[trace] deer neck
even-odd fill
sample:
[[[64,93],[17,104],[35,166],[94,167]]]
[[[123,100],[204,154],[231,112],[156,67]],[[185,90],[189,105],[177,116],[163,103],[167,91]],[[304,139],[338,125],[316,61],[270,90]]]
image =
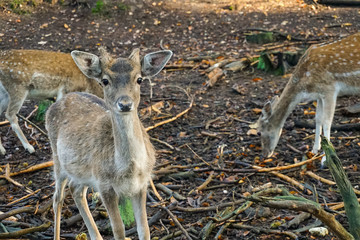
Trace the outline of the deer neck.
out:
[[[300,92],[298,92],[292,84],[288,84],[285,88],[278,101],[273,107],[271,116],[269,120],[273,125],[273,127],[280,129],[282,128],[287,118],[294,109],[298,103],[300,103],[304,98],[304,93]]]
[[[119,113],[112,114],[113,134],[114,138],[115,156],[115,161],[120,161],[121,165],[121,168],[127,168],[133,163],[146,159],[146,149],[144,141],[144,137],[142,131],[142,126],[140,120],[138,116],[137,111],[132,111],[127,114],[117,114]]]

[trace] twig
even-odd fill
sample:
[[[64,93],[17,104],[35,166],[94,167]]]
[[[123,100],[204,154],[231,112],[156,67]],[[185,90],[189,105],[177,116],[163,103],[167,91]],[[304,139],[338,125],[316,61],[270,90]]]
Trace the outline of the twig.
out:
[[[44,131],[34,123],[23,116],[19,114],[17,114],[17,116],[27,122],[33,126],[38,130],[45,136],[48,137],[47,133]]]
[[[26,187],[25,187],[20,183],[16,181],[11,178],[10,169],[10,167],[9,162],[6,166],[5,171],[5,175],[1,175],[0,178],[4,178],[5,179],[11,183],[25,190],[26,192],[30,193],[34,192],[32,190]]]
[[[1,121],[0,124],[0,126],[7,125],[11,123],[7,120],[3,121]]]
[[[183,196],[178,193],[173,191],[162,184],[158,183],[157,185],[156,183],[156,187],[165,193],[170,196],[173,196],[176,200],[181,201],[183,201],[187,199],[187,198]]]
[[[297,149],[293,146],[287,143],[286,146],[288,147],[295,152],[301,154],[303,154],[303,152]]]
[[[23,207],[17,208],[2,214],[0,214],[0,221],[1,221],[9,217],[13,216],[17,214],[24,213],[33,213],[35,211],[35,207],[30,207],[27,206]]]
[[[321,155],[313,157],[310,159],[297,163],[285,166],[276,167],[270,168],[256,168],[259,169],[258,172],[266,172],[277,171],[286,170],[297,167],[313,162],[315,160],[321,159],[321,158],[326,155],[324,154]],[[256,167],[255,165],[254,168]]]
[[[226,215],[221,218],[217,218],[215,217],[210,219],[217,222],[223,222],[238,215],[243,212],[250,207],[254,203],[251,201],[247,201],[238,208],[230,213]]]
[[[163,202],[163,198],[161,196],[158,192],[156,188],[152,179],[150,179],[150,184],[152,188],[152,189],[154,192],[154,193],[158,199],[162,202]]]
[[[14,176],[22,174],[36,171],[40,170],[44,168],[50,167],[54,165],[54,162],[53,161],[49,161],[47,162],[41,163],[33,166],[24,170],[18,172],[10,173],[10,176]],[[1,175],[0,178],[2,177]]]
[[[166,142],[163,141],[156,138],[151,137],[150,139],[153,141],[155,141],[164,145],[173,150],[176,148]]]
[[[184,145],[188,147],[186,148],[190,148],[188,149],[200,160],[204,163],[209,166],[212,166],[210,164],[201,157],[187,144]]]
[[[262,232],[265,233],[272,234],[285,235],[292,238],[293,239],[298,239],[298,236],[295,234],[289,231],[284,231],[268,229],[261,228],[247,225],[243,224],[238,224],[232,224],[229,226],[238,229],[245,229],[253,231],[256,233]]]
[[[195,191],[197,193],[202,190],[206,188],[208,184],[212,181],[214,176],[214,172],[211,172],[207,179],[199,186],[194,190],[193,188],[188,194],[189,195],[190,195]]]
[[[147,131],[148,131],[160,126],[174,121],[182,116],[188,112],[189,112],[193,105],[194,101],[194,97],[191,97],[191,101],[188,108],[183,111],[175,116],[171,118],[155,124],[155,125],[147,127],[147,128],[144,129]]]
[[[232,202],[225,203],[209,207],[190,208],[186,208],[178,206],[175,207],[175,210],[186,212],[199,212],[214,211],[230,206],[235,206],[237,205],[245,202],[245,199],[240,199],[242,200],[239,200]]]
[[[344,207],[344,202],[340,202],[342,203],[339,203],[330,207],[330,209],[335,210],[336,210],[340,209]],[[357,202],[360,202],[360,198],[356,199],[359,201]]]
[[[7,204],[7,206],[10,206],[23,200],[32,196],[41,191],[41,189],[39,189],[27,195],[22,197]]]
[[[202,190],[207,187],[208,184],[213,180],[214,174],[212,171],[209,176],[205,181],[205,182],[198,187],[196,189],[197,192]]]
[[[186,231],[178,220],[176,216],[167,208],[163,206],[160,206],[161,209],[165,210],[168,214],[173,220],[174,222],[180,229],[186,237],[188,240],[192,240],[192,239],[188,233],[187,230]]]
[[[43,232],[48,229],[51,225],[51,222],[47,222],[47,223],[41,225],[37,227],[34,227],[21,230],[13,232],[5,233],[0,233],[0,239],[18,238],[26,234],[37,232]]]
[[[330,185],[336,185],[336,183],[335,182],[321,177],[317,175],[311,171],[306,171],[305,174],[306,175],[315,179],[322,182],[327,184]]]

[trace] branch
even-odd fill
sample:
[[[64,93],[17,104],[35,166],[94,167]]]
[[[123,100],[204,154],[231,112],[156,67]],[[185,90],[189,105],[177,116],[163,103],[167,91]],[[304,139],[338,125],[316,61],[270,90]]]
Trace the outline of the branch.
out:
[[[0,233],[0,239],[5,239],[16,238],[16,239],[23,235],[35,232],[42,232],[46,230],[51,226],[51,222],[47,222],[47,223],[41,225],[37,227],[35,227],[24,229],[18,231],[5,233]]]
[[[331,214],[322,209],[320,205],[307,199],[293,196],[285,198],[272,198],[251,196],[250,195],[249,200],[256,202],[264,206],[272,208],[281,209],[287,209],[297,211],[307,212],[313,215],[322,221],[339,239],[344,240],[350,240],[354,239],[352,235],[346,231],[346,229],[335,219],[334,215]]]

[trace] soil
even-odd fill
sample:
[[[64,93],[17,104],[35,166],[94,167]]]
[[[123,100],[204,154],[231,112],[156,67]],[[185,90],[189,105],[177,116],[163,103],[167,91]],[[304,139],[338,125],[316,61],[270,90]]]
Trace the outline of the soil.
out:
[[[306,49],[309,41],[325,42],[356,33],[360,27],[360,8],[355,7],[327,6],[305,3],[300,0],[233,1],[199,0],[194,1],[156,0],[139,8],[128,8],[110,1],[106,3],[107,8],[98,14],[86,5],[74,2],[63,5],[51,5],[45,2],[34,6],[23,5],[15,10],[10,8],[11,0],[0,3],[0,49],[39,49],[66,52],[76,49],[98,54],[98,46],[104,46],[115,56],[128,56],[133,48],[140,48],[143,54],[165,48],[174,52],[169,66],[185,64],[194,66],[190,68],[167,68],[152,80],[153,96],[150,100],[150,85],[146,82],[142,87],[141,110],[154,103],[164,101],[164,107],[159,114],[155,112],[142,117],[146,128],[186,110],[190,102],[187,93],[194,97],[194,104],[188,113],[171,122],[149,131],[150,136],[172,146],[154,140],[153,144],[157,150],[157,170],[169,165],[180,165],[187,166],[177,171],[189,173],[193,170],[204,168],[204,162],[213,164],[222,159],[224,169],[244,169],[244,163],[266,167],[282,166],[302,160],[313,144],[312,129],[295,127],[295,120],[313,120],[314,114],[304,114],[304,110],[315,111],[314,103],[300,104],[286,121],[279,143],[271,160],[261,158],[260,137],[250,131],[250,125],[259,118],[259,109],[275,95],[279,95],[290,76],[277,76],[259,70],[254,66],[238,72],[228,72],[211,87],[203,88],[209,77],[203,72],[212,63],[208,57],[201,61],[189,61],[189,57],[208,56],[219,56],[215,60],[255,56],[262,45],[248,43],[244,38],[253,29],[264,29],[283,33],[288,39],[279,39],[279,45],[297,38],[303,39],[294,48]],[[287,182],[267,173],[247,173],[215,172],[213,181],[209,184],[211,188],[190,193],[207,179],[211,171],[200,171],[181,177],[154,176],[154,183],[170,184],[174,191],[184,196],[186,200],[177,202],[178,206],[189,208],[214,205],[244,198],[256,187],[269,183],[283,186],[294,194],[323,203],[342,202],[341,197],[334,186],[329,186],[303,174],[304,170],[298,168],[282,172],[317,193],[313,196],[301,191]],[[9,164],[11,172],[16,172],[37,164],[51,160],[51,151],[47,137],[20,119],[22,129],[37,151],[33,154],[27,153],[9,125],[3,124],[0,129],[2,143],[7,151],[6,156],[0,156],[1,174],[5,173],[5,165]],[[52,167],[12,177],[19,183],[34,191],[40,189],[36,194],[10,206],[6,204],[27,195],[25,189],[0,178],[0,211],[5,212],[25,206],[41,206],[51,201],[53,190]],[[358,164],[360,143],[358,130],[348,131],[332,131],[332,142],[354,187],[359,188]],[[235,218],[235,222],[267,229],[275,222],[287,222],[299,213],[286,210],[267,209],[268,214],[260,214],[262,207],[254,205]],[[215,217],[220,211],[208,211],[195,214],[174,209],[173,212],[185,229],[193,228],[190,232],[194,239],[209,221],[208,217]],[[228,227],[221,235],[221,239],[291,239],[285,235],[264,233]],[[343,108],[357,102],[357,97],[339,98],[333,124],[356,123],[359,119],[359,114],[349,114]],[[180,230],[166,213],[163,218],[157,221],[150,227],[152,237],[160,238]],[[37,226],[53,219],[53,212],[51,208],[40,216],[32,213],[17,214],[18,221]],[[86,230],[81,220],[70,226],[62,226],[62,236],[69,239]],[[72,198],[67,196],[63,210],[65,219],[78,214]],[[40,239],[51,239],[54,232],[51,226],[46,231],[25,235],[21,238]],[[333,179],[327,167],[321,170],[319,162],[309,168],[317,174],[328,179]],[[27,117],[38,103],[27,100],[19,113]],[[151,197],[157,200],[151,192],[148,201],[148,216],[152,216],[160,210],[151,203]],[[336,218],[348,229],[347,219],[342,213]],[[224,223],[218,223],[210,234],[213,239]],[[297,228],[313,224],[316,219],[312,218],[302,222]],[[173,199],[161,192],[167,207]],[[310,238],[310,234],[306,231],[297,235],[304,239]],[[97,223],[102,227],[108,221],[100,216]],[[241,88],[240,94],[232,89],[235,83]],[[103,236],[109,240],[112,235],[104,231]],[[44,122],[35,122],[40,128],[44,129]],[[323,239],[331,239],[335,236],[331,233]],[[173,239],[187,239],[182,235]],[[291,73],[294,68],[289,68],[287,73]],[[284,52],[291,47],[283,47]],[[283,230],[295,230],[279,227]],[[137,239],[136,233],[132,238]]]

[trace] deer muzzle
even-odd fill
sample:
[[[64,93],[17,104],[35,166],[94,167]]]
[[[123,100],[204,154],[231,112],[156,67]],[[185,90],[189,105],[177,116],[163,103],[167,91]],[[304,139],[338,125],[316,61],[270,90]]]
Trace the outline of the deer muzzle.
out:
[[[134,104],[132,99],[128,96],[121,96],[117,101],[117,106],[119,111],[122,112],[129,112],[133,110],[134,108]]]

